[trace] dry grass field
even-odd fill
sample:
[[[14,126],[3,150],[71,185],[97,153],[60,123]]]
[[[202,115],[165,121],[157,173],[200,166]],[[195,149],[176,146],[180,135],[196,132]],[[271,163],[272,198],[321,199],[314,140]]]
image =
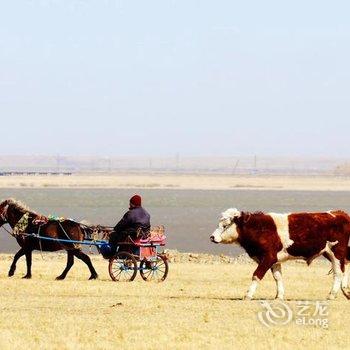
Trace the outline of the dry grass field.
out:
[[[139,277],[132,283],[115,283],[110,280],[107,271],[107,262],[96,256],[93,260],[101,279],[87,282],[88,270],[81,262],[77,262],[65,281],[55,281],[54,277],[60,273],[65,263],[64,255],[45,255],[43,261],[39,254],[33,260],[33,280],[22,280],[24,261],[19,262],[17,273],[11,280],[5,276],[10,263],[10,255],[0,255],[0,309],[0,349],[22,348],[31,349],[112,349],[125,348],[148,349],[178,349],[195,348],[208,349],[285,348],[344,349],[349,347],[350,303],[341,295],[328,306],[329,329],[292,324],[268,328],[259,323],[257,315],[262,309],[259,300],[249,301],[241,300],[250,281],[250,277],[255,265],[246,263],[227,264],[171,263],[168,280],[163,283],[146,283]],[[285,265],[284,274],[287,304],[294,309],[298,300],[325,300],[331,284],[331,277],[327,275],[330,266],[321,261],[308,268],[305,264],[291,263]],[[270,273],[259,288],[256,297],[271,300],[276,292]]]
[[[172,174],[147,174],[81,175],[77,174],[70,176],[4,176],[0,177],[0,188],[124,188],[157,189],[183,189],[216,190],[235,189],[276,190],[341,191],[350,191],[350,177],[324,176],[284,176],[280,175],[276,176],[258,175],[200,175],[180,174],[176,175]]]

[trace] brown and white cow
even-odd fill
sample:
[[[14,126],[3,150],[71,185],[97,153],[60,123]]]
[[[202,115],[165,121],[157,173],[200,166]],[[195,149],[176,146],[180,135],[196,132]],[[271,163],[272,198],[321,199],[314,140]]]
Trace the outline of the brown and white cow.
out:
[[[277,290],[277,298],[284,299],[284,289],[282,278],[281,263],[290,259],[305,259],[309,265],[317,256],[323,255],[331,262],[334,275],[333,285],[328,298],[333,300],[341,287],[347,299],[350,295],[347,290],[348,284],[348,275],[346,271],[346,265],[350,259],[349,253],[350,221],[350,216],[342,211],[334,211],[322,213],[302,213],[288,214],[264,213],[260,212],[252,213],[242,212],[235,209],[228,209],[222,215],[218,227],[210,238],[212,242],[228,244],[233,243],[239,244],[258,265],[253,275],[253,281],[246,295],[246,299],[252,299],[259,282],[270,268],[276,282]]]

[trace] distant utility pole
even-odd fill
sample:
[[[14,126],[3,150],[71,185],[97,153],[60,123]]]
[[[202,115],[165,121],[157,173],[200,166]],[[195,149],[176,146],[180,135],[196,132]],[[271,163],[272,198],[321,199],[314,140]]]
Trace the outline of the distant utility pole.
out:
[[[253,169],[254,173],[257,173],[257,157],[258,156],[254,155],[254,165]]]
[[[150,158],[149,161],[149,169],[152,169],[153,165],[152,162],[152,158]]]
[[[240,161],[241,160],[237,159],[233,168],[233,169],[232,173],[235,174]]]

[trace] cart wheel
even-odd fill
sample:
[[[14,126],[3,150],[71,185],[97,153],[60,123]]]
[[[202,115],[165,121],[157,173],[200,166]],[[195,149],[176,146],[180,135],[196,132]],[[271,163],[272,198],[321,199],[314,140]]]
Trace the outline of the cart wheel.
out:
[[[154,261],[150,261],[146,259],[143,259],[140,264],[140,274],[144,281],[154,281],[161,282],[165,280],[168,274],[169,266],[168,267],[168,262],[165,256],[158,254],[156,260]]]
[[[134,256],[127,252],[119,252],[109,260],[109,272],[110,276],[113,281],[120,281],[125,282],[132,281],[135,279],[137,272],[137,262]]]

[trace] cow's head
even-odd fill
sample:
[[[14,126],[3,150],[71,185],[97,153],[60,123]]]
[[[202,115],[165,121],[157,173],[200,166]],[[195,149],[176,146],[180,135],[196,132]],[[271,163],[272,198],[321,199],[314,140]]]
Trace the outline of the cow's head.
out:
[[[227,244],[234,243],[238,238],[238,233],[236,224],[235,220],[241,216],[241,212],[234,208],[231,208],[222,213],[222,216],[219,222],[218,228],[214,232],[210,237],[210,240],[214,243],[220,243]]]

